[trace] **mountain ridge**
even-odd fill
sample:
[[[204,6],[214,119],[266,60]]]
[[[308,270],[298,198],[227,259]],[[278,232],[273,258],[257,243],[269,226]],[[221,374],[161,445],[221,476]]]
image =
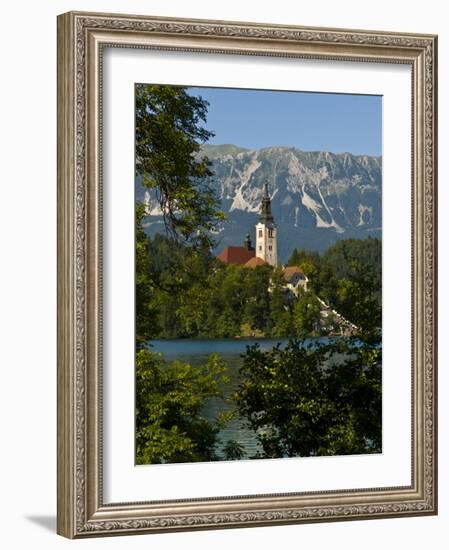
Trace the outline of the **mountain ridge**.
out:
[[[248,231],[254,239],[254,226],[257,220],[263,193],[263,184],[267,181],[272,199],[272,210],[278,227],[280,260],[285,263],[294,248],[305,248],[313,250],[322,250],[342,238],[365,238],[369,236],[381,237],[382,218],[382,157],[320,151],[303,151],[295,147],[273,146],[257,149],[248,149],[232,144],[215,145],[205,144],[198,155],[206,155],[211,162],[212,177],[210,182],[228,218],[217,227],[217,254],[227,245],[240,245]],[[146,203],[149,216],[145,223],[147,233],[151,235],[162,229],[161,213],[152,191],[143,190],[136,179],[136,199]]]
[[[233,144],[206,144],[208,143],[200,145],[200,151],[206,154],[209,158],[213,158],[217,156],[217,154],[232,154],[232,151],[236,151],[238,155],[243,152],[249,152],[264,151],[274,149],[290,150],[300,152],[300,153],[313,155],[318,154],[326,155],[338,157],[347,155],[356,158],[363,158],[365,157],[377,159],[381,159],[383,155],[356,154],[346,151],[337,152],[330,151],[310,150],[310,151],[302,149],[298,147],[283,145],[273,145],[256,148],[245,147]]]

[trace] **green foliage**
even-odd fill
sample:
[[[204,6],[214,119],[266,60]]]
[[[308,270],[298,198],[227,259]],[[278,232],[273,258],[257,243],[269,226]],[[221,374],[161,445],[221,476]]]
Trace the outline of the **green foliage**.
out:
[[[358,328],[356,338],[342,338],[337,341],[306,346],[303,341],[291,341],[285,350],[277,348],[264,353],[256,346],[250,347],[245,356],[241,372],[242,382],[236,398],[239,411],[256,433],[262,448],[261,457],[342,455],[381,452],[381,368],[381,242],[375,238],[362,241],[351,239],[336,243],[321,256],[296,250],[291,259],[292,265],[300,265],[309,276],[313,292],[301,292],[293,305],[289,324],[288,308],[283,312],[279,298],[274,316],[276,321],[273,331],[276,335],[305,337],[325,332],[336,324],[335,315],[331,314],[325,322],[320,318],[320,308],[315,292]]]
[[[342,315],[356,325],[367,336],[376,337],[376,333],[380,331],[382,315],[382,255],[381,240],[370,237],[364,240],[353,239],[341,240],[325,251],[321,259],[321,267],[317,277],[311,281],[314,291]]]
[[[319,335],[320,331],[321,311],[320,305],[316,297],[311,293],[305,292],[301,292],[294,306],[293,315],[293,323],[295,330],[295,334],[299,337],[314,336]]]
[[[150,276],[150,267],[151,257],[148,253],[148,241],[141,222],[144,215],[144,209],[143,205],[136,205],[136,250],[135,259],[136,271],[135,280],[136,296],[135,300],[136,310],[136,344],[140,345],[159,332],[159,328],[157,325],[157,308],[154,300],[155,292],[155,287],[154,282]]]
[[[304,295],[297,307],[286,301],[285,283],[282,274],[282,270],[266,265],[250,269],[236,265],[225,266],[204,250],[195,250],[160,235],[148,241],[150,278],[157,289],[151,310],[154,315],[153,336],[163,338],[229,338],[255,335],[285,337],[319,333],[319,310],[316,299],[310,295]]]
[[[317,456],[381,452],[381,349],[375,346],[363,345],[347,338],[336,343],[307,345],[301,340],[291,341],[283,351],[278,347],[263,353],[257,345],[248,347],[241,371],[242,381],[235,398],[241,415],[247,419],[250,426],[256,433],[262,449],[259,457],[266,458],[297,456]]]
[[[236,398],[239,414],[246,418],[260,441],[262,457],[326,455],[377,452],[381,450],[381,327],[378,280],[373,274],[377,267],[357,252],[363,249],[357,244],[341,245],[316,262],[317,278],[313,282],[331,305],[359,326],[357,339],[339,339],[338,343],[318,344],[308,348],[297,342],[290,343],[286,350],[276,349],[263,353],[257,347],[248,349],[241,372],[242,382]],[[154,337],[220,338],[259,335],[279,337],[307,337],[328,330],[321,318],[319,304],[314,292],[302,292],[293,300],[287,298],[281,269],[263,265],[250,270],[241,266],[226,266],[216,260],[206,246],[190,247],[160,234],[149,240],[138,225],[136,260],[145,276],[138,278],[136,291],[146,305],[138,309],[139,334],[147,333]],[[217,432],[226,419],[221,418],[212,423],[202,418],[200,412],[206,398],[219,395],[217,377],[223,376],[224,372],[174,363],[168,367],[156,354],[143,350],[137,353],[138,463],[161,462],[178,462],[217,459]],[[244,459],[244,451],[237,442],[229,441],[221,450],[227,460]],[[332,327],[336,320],[330,315],[327,324]],[[373,239],[364,246],[379,247]],[[337,265],[342,278],[334,276]]]
[[[212,174],[208,157],[198,155],[201,145],[214,134],[200,125],[206,121],[208,103],[200,97],[190,96],[183,87],[157,85],[137,84],[136,89],[136,176],[142,177],[142,186],[155,191],[164,219],[168,234],[175,238],[181,238],[192,243],[212,244],[210,233],[218,221],[224,219],[224,215],[219,208],[219,203],[210,186],[210,178]]]
[[[372,332],[380,329],[381,322],[382,270],[382,248],[380,239],[369,237],[365,239],[346,239],[338,241],[330,247],[321,255],[316,252],[299,249],[294,250],[287,265],[299,265],[309,278],[312,291],[322,299],[364,332]]]
[[[201,367],[194,367],[188,364],[177,362],[166,364],[160,355],[153,353],[147,349],[140,349],[136,355],[136,452],[138,464],[209,461],[218,459],[215,451],[220,424],[210,422],[201,416],[201,411],[207,398],[221,396],[220,384],[226,380],[224,375],[225,367],[215,354],[211,356],[206,364]]]
[[[270,280],[273,271],[270,266],[259,266],[254,269],[243,269],[244,281],[244,295],[243,320],[248,323],[253,331],[259,331],[266,332],[270,322],[270,304],[271,298],[269,290],[270,286]]]
[[[214,258],[207,246],[193,247],[186,246],[176,240],[159,234],[149,240],[139,229],[137,243],[138,249],[136,257],[145,270],[137,268],[138,334],[162,338],[229,338],[255,335],[269,337],[300,337],[326,335],[331,331],[338,331],[338,321],[332,314],[326,321],[322,317],[317,295],[359,328],[366,338],[370,335],[375,338],[381,327],[380,261],[374,250],[381,251],[378,239],[368,239],[361,244],[353,240],[339,242],[321,257],[296,251],[293,257],[300,260],[301,265],[314,261],[315,278],[310,279],[311,292],[299,292],[297,298],[287,292],[281,268],[264,265],[251,269],[236,265],[226,266]],[[341,278],[334,275],[337,268]]]
[[[228,440],[223,449],[224,457],[225,455],[226,460],[242,460],[245,456],[245,452],[243,446],[234,440]]]
[[[270,295],[269,291],[271,267],[262,265],[253,270],[238,266],[225,266],[214,257],[205,246],[196,248],[184,246],[176,240],[157,234],[153,239],[146,238],[146,246],[148,257],[146,276],[152,283],[154,291],[152,299],[152,308],[147,308],[148,313],[153,315],[153,324],[147,320],[152,329],[150,337],[174,338],[191,337],[210,337],[223,338],[240,336],[245,324],[251,332],[266,331],[270,324]]]
[[[314,279],[317,275],[320,269],[321,264],[321,260],[320,256],[318,252],[295,248],[289,259],[287,263],[288,266],[298,266],[302,269],[309,279]]]

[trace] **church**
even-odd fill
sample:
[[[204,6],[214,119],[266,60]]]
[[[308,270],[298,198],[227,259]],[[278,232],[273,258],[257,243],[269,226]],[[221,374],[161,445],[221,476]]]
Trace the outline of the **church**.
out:
[[[256,240],[254,248],[249,234],[246,235],[243,246],[228,246],[216,257],[226,265],[241,265],[248,268],[255,268],[262,265],[270,265],[274,267],[278,267],[277,227],[271,209],[271,199],[268,192],[268,186],[265,182],[259,220],[255,227],[256,231]],[[284,266],[282,270],[285,283],[285,290],[293,299],[297,297],[299,292],[308,290],[309,279],[299,266]]]
[[[243,246],[228,246],[216,257],[227,265],[233,264],[242,265],[246,267],[254,268],[260,265],[268,264],[274,267],[278,266],[277,245],[277,229],[271,209],[271,199],[268,192],[268,186],[265,182],[260,215],[256,228],[256,241],[254,249],[249,233],[247,234]]]

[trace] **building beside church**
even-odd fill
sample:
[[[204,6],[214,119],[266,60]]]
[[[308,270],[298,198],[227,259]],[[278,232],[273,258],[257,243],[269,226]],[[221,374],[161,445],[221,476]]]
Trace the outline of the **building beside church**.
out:
[[[283,268],[283,276],[286,283],[286,288],[290,291],[297,297],[301,290],[308,291],[308,278],[300,267],[296,266],[288,266]]]
[[[239,265],[244,265],[251,259],[255,258],[255,251],[252,245],[251,239],[249,234],[247,234],[243,246],[228,246],[216,257],[224,263],[228,265],[236,264]]]
[[[277,228],[271,210],[271,199],[268,192],[268,186],[265,184],[259,220],[256,226],[256,245],[254,249],[250,237],[247,233],[243,246],[228,246],[216,257],[227,265],[233,264],[242,265],[253,268],[261,265],[268,264],[276,267],[278,263],[277,252]]]

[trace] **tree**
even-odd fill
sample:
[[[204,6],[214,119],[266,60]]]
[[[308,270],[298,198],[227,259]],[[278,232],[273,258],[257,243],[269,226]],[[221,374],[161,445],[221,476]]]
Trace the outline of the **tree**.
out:
[[[242,460],[245,456],[245,451],[243,446],[233,439],[228,440],[223,448],[223,453],[226,460]]]
[[[148,253],[148,239],[142,226],[142,219],[144,215],[144,206],[139,204],[136,208],[136,253],[135,257],[136,267],[136,277],[135,281],[136,295],[135,301],[136,309],[136,343],[139,347],[152,336],[159,332],[159,328],[157,322],[157,310],[153,299],[154,295],[154,282],[150,275],[150,259]]]
[[[302,269],[309,279],[315,279],[320,268],[321,259],[319,253],[315,251],[311,251],[303,249],[299,249],[295,248],[290,257],[287,264],[289,266],[298,266]]]
[[[362,240],[356,239],[347,239],[339,241],[328,249],[322,256],[320,272],[316,278],[311,280],[315,292],[342,315],[358,327],[359,331],[359,337],[378,339],[381,331],[382,291],[382,257],[381,240],[370,237]]]
[[[272,270],[271,266],[265,265],[258,266],[253,269],[245,269],[244,273],[245,277],[244,282],[244,296],[245,304],[243,312],[243,318],[249,325],[252,330],[266,332],[270,321],[270,296],[269,289]]]
[[[293,334],[292,313],[291,311],[292,307],[286,298],[285,287],[285,282],[282,270],[283,269],[277,268],[272,271],[270,282],[270,292],[268,332],[270,336],[277,337],[288,337]]]
[[[372,453],[381,451],[381,350],[377,347],[359,347],[353,340],[347,339],[331,344],[319,344],[307,345],[301,340],[291,341],[283,351],[279,346],[263,353],[257,345],[248,347],[241,370],[242,381],[235,397],[239,411],[255,432],[262,449],[257,457],[268,458],[299,456],[315,456]]]
[[[296,335],[300,337],[305,337],[318,334],[320,325],[321,315],[320,305],[316,297],[311,293],[301,292],[294,306],[293,315],[293,323]]]
[[[380,339],[382,316],[381,304],[377,298],[378,287],[371,275],[371,271],[357,262],[354,262],[354,273],[350,279],[342,279],[338,281],[336,300],[338,311],[358,327],[359,336],[365,339],[370,338],[376,341]]]
[[[190,304],[183,308],[178,308],[182,297],[185,302],[199,303],[199,294],[191,287],[195,277],[199,284],[207,277],[207,271],[200,269],[210,264],[211,248],[214,243],[210,233],[224,216],[219,207],[219,202],[210,186],[211,173],[209,160],[200,151],[201,144],[207,141],[213,134],[202,126],[206,119],[208,103],[201,98],[189,95],[184,87],[140,84],[136,86],[136,176],[158,201],[165,223],[167,239],[160,235],[151,240],[146,238],[143,226],[145,210],[142,204],[136,204],[136,333],[138,346],[150,338],[158,335],[173,336],[196,336],[202,331],[199,325],[200,313],[194,318],[189,313]],[[186,292],[190,292],[190,297],[186,298]]]
[[[201,411],[207,398],[221,396],[220,384],[225,381],[224,372],[225,368],[216,355],[212,355],[206,364],[200,367],[196,367],[176,361],[167,365],[160,355],[153,353],[146,348],[136,352],[136,452],[138,464],[207,461],[218,459],[216,453],[217,435],[220,428],[219,422],[211,422],[202,417]]]
[[[193,244],[201,243],[214,244],[209,233],[224,216],[219,207],[219,202],[209,184],[212,174],[208,158],[200,155],[200,146],[214,134],[202,127],[201,123],[206,121],[208,103],[201,98],[189,95],[184,87],[140,84],[136,88],[136,176],[141,178],[141,185],[154,191],[164,219],[167,233],[176,239],[180,238]]]
[[[317,277],[311,281],[315,291],[345,317],[357,325],[357,336],[343,338],[327,343],[306,344],[304,340],[294,340],[283,350],[278,347],[264,353],[256,346],[248,348],[241,371],[242,381],[235,397],[240,414],[245,417],[256,434],[262,448],[261,457],[338,455],[381,452],[382,389],[381,278],[381,243],[376,239],[357,240],[349,239],[337,243],[326,251],[318,263]],[[299,294],[292,316],[296,334],[304,338],[316,331],[320,317],[319,304],[313,292]],[[305,260],[297,250],[292,260],[295,265]]]

